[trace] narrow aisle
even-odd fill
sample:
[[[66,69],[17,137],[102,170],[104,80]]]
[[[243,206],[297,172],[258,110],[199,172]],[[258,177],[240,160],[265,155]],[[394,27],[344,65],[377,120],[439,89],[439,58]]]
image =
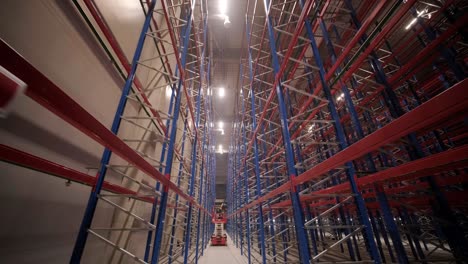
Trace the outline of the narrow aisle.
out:
[[[218,263],[227,264],[243,264],[247,263],[246,259],[240,253],[240,249],[236,248],[229,236],[227,241],[228,245],[226,246],[209,246],[206,250],[204,255],[199,260],[198,264],[220,264]]]

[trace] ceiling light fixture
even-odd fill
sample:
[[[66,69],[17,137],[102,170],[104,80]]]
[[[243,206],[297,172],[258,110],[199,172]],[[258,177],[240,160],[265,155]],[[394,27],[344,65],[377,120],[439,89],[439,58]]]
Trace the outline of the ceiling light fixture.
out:
[[[219,121],[218,125],[220,129],[221,128],[222,129],[224,125],[223,121]]]
[[[340,101],[344,99],[344,93],[342,93],[338,96],[337,101]]]
[[[229,19],[229,16],[225,15],[224,16],[224,23],[223,23],[225,27],[225,28],[229,28],[231,23]]]
[[[408,30],[417,22],[417,18],[423,16],[424,15],[428,13],[428,10],[426,9],[420,12],[418,11],[416,11],[418,15],[417,16],[417,17],[410,21],[410,23],[404,28],[407,30]],[[431,14],[429,14],[428,17],[429,19],[431,16]]]
[[[218,93],[219,97],[221,97],[221,98],[225,96],[225,88],[224,87],[220,87]]]
[[[219,15],[224,21],[223,23],[226,28],[229,28],[231,23],[229,19],[229,16],[225,13],[227,13],[227,0],[219,0],[219,10],[220,14]]]
[[[219,10],[222,15],[226,15],[227,9],[227,0],[219,0]]]

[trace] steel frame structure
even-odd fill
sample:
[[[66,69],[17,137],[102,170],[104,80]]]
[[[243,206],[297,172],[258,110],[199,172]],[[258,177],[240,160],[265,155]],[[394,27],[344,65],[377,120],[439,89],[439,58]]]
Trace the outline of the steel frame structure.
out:
[[[80,263],[89,234],[109,245],[106,256],[110,262],[165,263],[196,263],[207,245],[213,228],[211,217],[215,199],[215,164],[214,151],[210,146],[214,145],[214,136],[208,123],[213,122],[211,97],[209,93],[210,57],[207,47],[207,10],[206,1],[140,1],[145,17],[133,60],[129,62],[93,0],[83,0],[84,4],[92,17],[85,17],[85,21],[92,27],[91,19],[96,23],[110,47],[102,46],[115,63],[116,68],[126,79],[111,129],[108,129],[25,60],[2,40],[0,47],[3,53],[1,63],[10,71],[28,83],[28,96],[105,147],[96,177],[91,176],[6,146],[2,146],[2,160],[92,186],[90,197],[71,258],[70,263]],[[100,202],[114,208],[115,216],[110,226],[92,226],[93,218]],[[134,238],[137,232],[147,234],[147,246]],[[161,98],[168,89],[171,93],[170,101],[160,106]],[[99,42],[105,45],[96,29],[91,28]],[[84,6],[74,1],[82,16]],[[140,81],[147,77],[147,84]],[[117,54],[117,60],[111,57]]]
[[[467,168],[466,128],[463,123],[468,105],[466,72],[466,16],[460,8],[461,1],[356,1],[346,0],[300,1],[250,0],[247,4],[244,45],[245,52],[240,62],[240,85],[228,167],[228,233],[250,263],[300,263],[361,261],[374,263],[391,262],[463,261],[467,259],[466,200],[453,198],[466,196]]]

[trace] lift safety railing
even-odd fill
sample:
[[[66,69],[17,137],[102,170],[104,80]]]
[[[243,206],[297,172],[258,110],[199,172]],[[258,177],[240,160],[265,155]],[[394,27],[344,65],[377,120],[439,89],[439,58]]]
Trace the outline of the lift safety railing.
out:
[[[310,253],[310,261],[397,261],[403,263],[410,261],[440,260],[440,251],[449,249],[441,241],[450,245],[450,254],[444,256],[446,260],[463,259],[465,239],[451,231],[462,221],[457,219],[464,205],[451,199],[454,195],[462,195],[464,156],[460,160],[403,176],[403,165],[422,160],[421,164],[430,164],[424,156],[449,157],[449,150],[463,145],[459,115],[446,115],[447,103],[437,117],[428,115],[432,124],[412,128],[386,141],[383,131],[397,131],[395,122],[405,113],[416,119],[416,107],[464,78],[463,63],[466,49],[463,45],[463,11],[456,7],[457,1],[436,2],[400,1],[314,1],[308,2],[282,1],[265,4],[274,26],[269,28],[263,17],[249,11],[246,26],[249,41],[245,47],[250,50],[241,67],[241,100],[238,106],[239,116],[234,127],[243,140],[233,139],[228,188],[230,215],[238,223],[228,229],[235,242],[250,261],[266,263],[257,254],[265,250],[267,261],[283,262],[277,258],[277,243],[270,243],[276,235],[282,232],[268,226],[275,215],[290,217],[296,207],[287,192],[295,189],[301,196],[299,209],[306,217],[299,223],[293,220],[296,228],[305,223],[310,247],[302,250],[295,244],[283,239],[283,243],[299,251],[299,255],[290,254],[290,262]],[[431,219],[433,226],[432,231],[424,232],[418,229],[404,230],[402,223],[413,223],[422,219]],[[398,173],[382,182],[377,181],[362,185],[361,180],[392,168]],[[286,124],[281,117],[281,103],[288,116],[286,126],[291,136],[291,152],[281,139],[279,132]],[[369,137],[378,139],[377,134],[384,143],[353,156],[348,150],[370,145]],[[301,176],[288,180],[289,173],[285,172],[288,155],[294,157],[294,167]],[[439,239],[439,243],[432,242],[432,249],[422,234],[428,234]],[[272,74],[276,63],[267,62],[278,55],[279,74]],[[427,196],[435,208],[428,210],[428,204],[417,197],[421,195]],[[349,153],[347,158],[337,163],[329,163],[342,153]],[[333,251],[340,246],[343,253],[346,245],[347,253],[337,257]],[[304,22],[300,17],[311,7],[315,8]],[[462,81],[451,92],[456,95],[466,83]],[[277,104],[272,104],[277,94],[285,98]],[[340,192],[332,186],[347,186],[346,192]],[[248,10],[260,10],[261,6],[254,7],[255,3],[248,5]],[[268,52],[273,41],[277,52]],[[431,252],[426,255],[420,249],[422,245]],[[279,82],[283,90],[277,92],[274,88]],[[450,121],[444,122],[442,116],[451,116]],[[287,234],[290,238],[294,236],[294,228]],[[261,232],[265,238],[265,246],[261,242]],[[449,208],[441,214],[439,207]],[[440,102],[447,102],[446,94]],[[460,113],[454,105],[453,113]],[[272,33],[274,40],[266,38]],[[417,56],[407,56],[410,51]],[[435,51],[441,56],[430,55]],[[258,221],[263,218],[263,227]],[[457,245],[453,241],[464,241]]]

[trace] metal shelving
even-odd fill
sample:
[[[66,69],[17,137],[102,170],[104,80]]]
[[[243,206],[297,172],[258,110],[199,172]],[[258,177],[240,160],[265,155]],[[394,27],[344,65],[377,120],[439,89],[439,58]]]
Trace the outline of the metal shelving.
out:
[[[29,83],[27,95],[105,147],[97,175],[93,177],[6,146],[2,146],[3,160],[92,186],[92,190],[70,263],[79,263],[83,254],[86,254],[86,244],[89,234],[107,244],[111,250],[102,253],[112,262],[163,263],[196,263],[208,243],[212,231],[211,214],[215,199],[215,167],[214,150],[210,147],[214,141],[214,136],[208,123],[213,122],[211,96],[208,96],[210,55],[205,45],[207,37],[207,12],[206,1],[141,1],[145,16],[135,53],[130,64],[94,1],[84,0],[84,4],[110,47],[104,47],[120,72],[127,76],[112,126],[109,130],[2,41],[2,65]],[[101,207],[97,203],[113,208],[114,216],[110,226],[93,226],[93,216]],[[120,185],[105,181],[106,176],[120,179]],[[169,92],[171,98],[164,103],[164,94]],[[75,2],[82,15],[86,15],[79,3]],[[100,43],[104,43],[94,28],[92,28]],[[141,234],[147,237],[147,243],[141,243]],[[89,26],[93,25],[90,18],[86,17]],[[116,54],[118,62],[111,57]]]
[[[466,196],[466,136],[463,130],[462,112],[466,110],[466,42],[464,26],[466,19],[458,1],[264,1],[248,1],[245,25],[245,54],[241,59],[240,87],[229,162],[228,187],[229,233],[250,263],[295,263],[359,261],[370,262],[456,261],[467,258],[466,227],[461,228],[466,212],[466,201],[453,198]]]
[[[468,200],[466,171],[468,164],[466,121],[468,103],[466,14],[462,0],[411,0],[377,1],[327,0],[311,1],[248,0],[246,4],[245,31],[231,142],[229,149],[227,206],[229,217],[226,230],[249,263],[272,263],[359,262],[366,263],[461,262],[468,260]],[[128,60],[95,2],[91,0],[72,1],[125,82],[111,128],[105,126],[4,42],[0,42],[0,64],[29,85],[26,95],[94,140],[105,148],[95,177],[4,145],[0,146],[1,160],[91,186],[92,190],[70,263],[80,263],[90,236],[108,245],[105,255],[109,262],[166,263],[196,263],[207,245],[214,229],[211,218],[215,200],[215,136],[212,126],[214,114],[210,89],[211,55],[208,39],[208,0],[140,1],[145,18],[132,61]],[[112,208],[114,215],[110,226],[97,226],[93,221],[94,213],[102,207]]]

